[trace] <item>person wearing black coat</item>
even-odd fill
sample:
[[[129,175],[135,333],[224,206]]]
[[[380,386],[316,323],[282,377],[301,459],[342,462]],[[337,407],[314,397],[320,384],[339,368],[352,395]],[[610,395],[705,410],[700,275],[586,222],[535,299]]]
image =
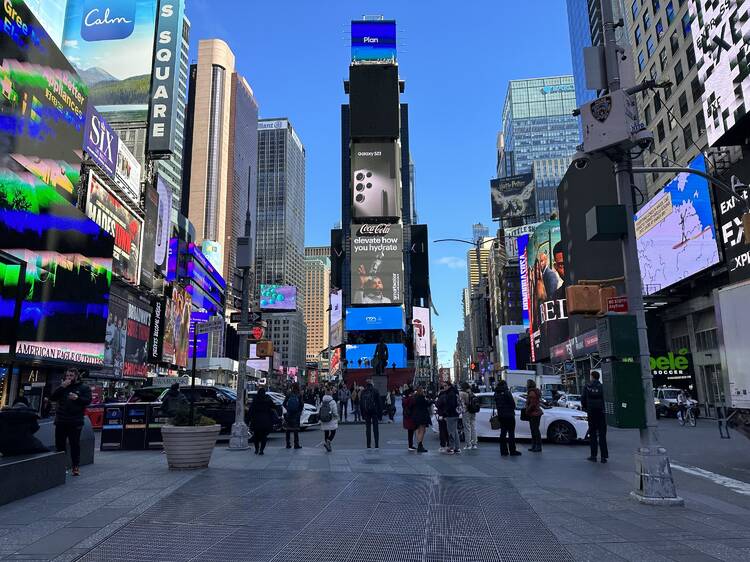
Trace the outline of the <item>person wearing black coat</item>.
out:
[[[606,463],[608,459],[608,448],[606,434],[607,427],[604,406],[604,400],[603,387],[599,379],[600,375],[599,371],[592,369],[590,382],[585,386],[581,396],[581,402],[582,408],[587,414],[589,427],[590,455],[587,460],[597,462],[597,445],[600,450],[601,458],[601,463]]]
[[[416,428],[415,433],[418,442],[417,453],[426,453],[427,449],[424,447],[423,442],[427,426],[431,425],[431,405],[424,392],[424,387],[419,386],[414,396],[411,408],[411,417]]]
[[[66,442],[70,445],[72,468],[72,474],[77,477],[80,473],[80,436],[84,423],[85,408],[91,403],[92,397],[90,388],[80,381],[79,371],[75,368],[68,368],[65,373],[62,383],[52,394],[50,400],[57,403],[55,423],[55,440],[57,452],[66,452]]]
[[[249,409],[249,426],[253,433],[253,441],[255,450],[255,454],[263,455],[267,442],[268,436],[273,429],[274,415],[274,404],[270,397],[266,394],[265,388],[260,388],[257,393]]]
[[[515,401],[511,392],[505,380],[500,380],[496,387],[494,396],[496,409],[500,422],[500,442],[501,456],[518,456],[522,454],[516,450],[515,435]]]

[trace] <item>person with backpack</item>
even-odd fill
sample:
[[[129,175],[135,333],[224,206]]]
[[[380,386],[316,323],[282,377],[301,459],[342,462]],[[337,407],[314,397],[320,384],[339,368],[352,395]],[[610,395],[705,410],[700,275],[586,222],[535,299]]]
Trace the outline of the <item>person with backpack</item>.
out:
[[[321,428],[324,432],[324,447],[328,452],[332,452],[332,442],[335,436],[338,426],[339,416],[333,396],[335,389],[330,388],[323,398],[319,411],[319,417],[321,424]]]
[[[417,426],[412,415],[415,397],[411,388],[407,388],[403,393],[402,403],[403,415],[403,427],[407,430],[408,442],[408,451],[413,452],[418,450],[414,445],[414,437]]]
[[[428,452],[423,443],[424,438],[427,426],[431,425],[431,403],[427,398],[424,391],[424,387],[420,385],[413,396],[413,401],[410,415],[416,428],[415,433],[418,442],[417,453],[424,453]]]
[[[460,454],[461,450],[459,433],[458,428],[459,419],[462,414],[462,406],[458,392],[455,386],[449,381],[447,381],[447,392],[445,397],[444,412],[449,440],[448,448],[454,454]]]
[[[501,456],[519,456],[522,454],[516,449],[515,434],[515,401],[511,392],[505,380],[500,380],[496,386],[494,397],[497,414],[500,421],[500,444]]]
[[[264,455],[264,450],[266,446],[268,436],[273,429],[274,411],[274,404],[272,400],[266,393],[266,389],[262,386],[258,391],[251,404],[248,414],[248,424],[253,433],[253,442],[256,455]]]
[[[342,383],[338,391],[338,414],[337,418],[341,419],[346,421],[348,417],[348,403],[351,397],[351,394],[348,388]]]
[[[525,415],[528,419],[532,438],[532,446],[528,451],[535,452],[542,452],[542,441],[540,429],[541,417],[543,413],[541,406],[541,394],[534,380],[528,378],[527,383],[527,396],[525,410]]]
[[[463,405],[463,424],[466,437],[466,444],[465,449],[478,449],[478,443],[476,427],[476,415],[480,409],[480,404],[478,398],[471,389],[470,385],[465,380],[462,384],[462,390],[459,394]]]
[[[299,437],[300,421],[304,405],[300,390],[299,384],[295,382],[292,386],[283,403],[283,407],[287,410],[284,417],[286,433],[286,448],[291,449],[290,437],[293,432],[294,438],[294,449],[301,449],[299,442]]]
[[[361,414],[366,426],[366,435],[367,449],[371,448],[372,435],[374,435],[374,445],[376,449],[379,448],[379,430],[378,423],[382,415],[381,400],[379,392],[374,387],[371,379],[368,379],[365,387],[360,396],[360,406]]]
[[[587,460],[597,462],[597,449],[599,449],[601,454],[601,463],[606,463],[608,458],[608,449],[606,435],[607,426],[604,405],[603,386],[600,381],[600,372],[596,370],[591,370],[591,381],[585,386],[581,398],[581,405],[583,410],[587,413],[589,428],[589,437],[591,453]]]

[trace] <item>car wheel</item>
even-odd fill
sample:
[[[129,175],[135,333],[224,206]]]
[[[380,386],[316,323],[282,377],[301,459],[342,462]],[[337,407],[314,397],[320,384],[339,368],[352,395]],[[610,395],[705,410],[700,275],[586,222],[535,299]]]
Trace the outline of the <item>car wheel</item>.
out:
[[[555,421],[548,429],[548,435],[547,437],[549,441],[558,444],[569,444],[575,441],[576,437],[575,428],[567,422],[563,421]]]
[[[669,417],[669,411],[666,407],[662,406],[660,406],[657,411],[660,415],[662,417]]]

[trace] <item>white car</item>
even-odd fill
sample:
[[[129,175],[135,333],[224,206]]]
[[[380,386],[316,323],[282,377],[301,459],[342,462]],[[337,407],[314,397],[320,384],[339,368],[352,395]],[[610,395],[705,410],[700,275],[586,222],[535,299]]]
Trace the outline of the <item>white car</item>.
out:
[[[558,399],[557,403],[559,407],[575,409],[576,410],[582,410],[581,399],[581,395],[573,394],[564,394]]]
[[[544,413],[541,418],[540,429],[543,438],[550,442],[561,444],[568,444],[587,438],[588,422],[586,413],[569,408],[555,407],[543,407]],[[476,415],[476,425],[478,437],[491,438],[499,438],[499,430],[493,430],[490,425],[490,418],[493,414],[494,406],[494,393],[481,393],[477,395],[480,400],[480,410]],[[513,393],[516,404],[516,417],[515,437],[523,439],[530,439],[531,435],[529,423],[520,419],[521,409],[525,407],[526,393]]]
[[[303,410],[300,420],[300,428],[303,430],[320,425],[319,414],[318,408],[310,404],[304,403]],[[283,404],[285,398],[284,394],[276,392],[270,391],[266,393],[278,404]],[[284,415],[286,410],[282,408]]]

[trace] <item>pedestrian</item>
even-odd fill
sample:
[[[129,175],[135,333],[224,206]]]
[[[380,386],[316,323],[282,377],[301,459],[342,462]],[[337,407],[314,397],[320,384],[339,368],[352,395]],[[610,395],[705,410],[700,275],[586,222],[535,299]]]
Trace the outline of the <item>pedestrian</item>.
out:
[[[51,401],[57,402],[57,408],[55,420],[55,443],[57,452],[65,452],[67,443],[70,449],[73,476],[80,476],[80,436],[84,423],[84,415],[86,407],[91,403],[92,397],[90,388],[80,380],[80,374],[77,368],[71,367],[66,370],[62,383],[51,395]]]
[[[361,422],[360,405],[360,388],[355,385],[353,387],[351,394],[352,411],[354,418],[354,422]]]
[[[541,394],[534,380],[528,378],[527,383],[527,396],[526,400],[525,413],[529,423],[532,439],[532,446],[528,451],[535,452],[542,452],[542,444],[540,428],[541,418],[543,411],[541,407]]]
[[[497,414],[500,421],[500,444],[501,456],[518,456],[522,454],[516,449],[515,434],[515,401],[511,392],[505,380],[500,380],[496,386],[494,397]]]
[[[588,460],[593,462],[597,462],[597,449],[599,449],[601,456],[601,463],[606,463],[608,459],[608,449],[606,435],[607,428],[604,407],[603,386],[600,381],[600,373],[596,370],[591,370],[591,381],[584,388],[581,397],[581,405],[583,410],[587,413],[589,429],[589,437],[591,454]]]
[[[249,426],[253,433],[253,439],[255,454],[260,455],[264,455],[264,450],[267,443],[268,436],[273,429],[274,409],[274,404],[271,398],[267,394],[265,388],[261,387],[258,390],[250,406],[249,413]]]
[[[324,432],[324,446],[327,451],[331,453],[332,447],[332,442],[335,436],[338,426],[339,416],[333,396],[335,389],[331,387],[328,392],[324,395],[319,412],[319,416],[321,423],[321,428]]]
[[[379,393],[374,387],[371,379],[368,379],[365,387],[360,396],[360,407],[361,415],[365,422],[366,428],[366,435],[367,449],[371,448],[371,437],[374,436],[374,445],[376,449],[379,448],[379,426],[378,428],[379,419],[382,417],[381,400]]]
[[[413,399],[413,405],[411,411],[411,417],[416,427],[415,434],[418,443],[417,450],[418,453],[426,453],[427,449],[424,447],[423,442],[427,426],[431,426],[431,404],[425,395],[424,387],[420,385],[417,389]]]
[[[445,410],[447,390],[447,385],[443,382],[435,402],[436,417],[438,421],[438,429],[440,444],[439,452],[450,454],[449,439],[447,424],[445,417]]]
[[[395,415],[396,410],[395,401],[395,397],[393,391],[389,391],[386,395],[385,400],[385,410],[389,418],[388,423],[393,423]]]
[[[339,402],[337,419],[342,419],[340,420],[346,421],[348,417],[348,403],[351,397],[351,394],[348,388],[342,383],[338,392],[338,400]]]
[[[453,454],[460,454],[461,451],[458,425],[462,412],[462,406],[457,388],[449,381],[447,381],[447,391],[445,400],[444,415],[446,422],[447,430],[449,438],[449,448]]]
[[[176,382],[171,385],[169,390],[167,391],[162,399],[161,411],[169,418],[174,418],[180,410],[188,405],[188,401],[184,394],[180,393],[180,386],[178,382]]]
[[[470,387],[468,382],[462,382],[462,390],[459,394],[463,405],[463,424],[466,437],[466,444],[465,449],[478,449],[478,442],[476,428],[476,415],[480,409],[480,405],[479,400]]]
[[[294,438],[294,449],[301,449],[299,442],[299,437],[300,421],[303,409],[303,401],[300,392],[299,383],[293,383],[290,391],[286,396],[282,406],[286,409],[285,419],[286,439],[286,448],[291,449],[290,437],[293,432]]]
[[[414,445],[414,437],[417,426],[413,417],[413,410],[415,398],[411,388],[406,388],[403,393],[402,403],[403,415],[403,427],[407,430],[408,444],[408,449],[411,453],[418,450]]]

